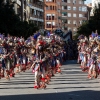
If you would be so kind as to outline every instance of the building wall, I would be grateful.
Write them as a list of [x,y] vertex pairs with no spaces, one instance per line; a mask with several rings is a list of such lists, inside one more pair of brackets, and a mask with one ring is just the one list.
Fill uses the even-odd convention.
[[28,8],[27,9],[29,10],[26,10],[30,12],[26,12],[30,15],[29,16],[27,19],[34,23],[38,26],[39,26],[40,29],[44,29],[44,6],[43,8],[44,4],[44,0],[28,0]]
[[98,2],[100,5],[100,0],[92,0],[92,9],[91,14],[93,17],[93,11],[95,6],[98,6]]
[[45,25],[45,29],[48,30],[52,31],[61,26],[61,0],[44,0],[45,6],[44,5],[44,10],[45,14],[44,15]]
[[[15,13],[20,15],[20,19],[23,21],[26,21],[31,22],[37,25],[40,29],[44,29],[44,6],[43,8],[44,4],[44,0],[8,0],[11,2],[9,3],[15,2],[14,7]],[[3,1],[6,3],[7,0]]]
[[94,7],[98,5],[99,2],[100,4],[100,0],[92,0],[92,7]]
[[76,32],[78,27],[82,24],[83,21],[87,20],[88,16],[87,18],[88,14],[87,16],[87,6],[85,5],[83,0],[62,0],[62,28],[65,32],[66,29],[66,31],[71,30],[74,32]]

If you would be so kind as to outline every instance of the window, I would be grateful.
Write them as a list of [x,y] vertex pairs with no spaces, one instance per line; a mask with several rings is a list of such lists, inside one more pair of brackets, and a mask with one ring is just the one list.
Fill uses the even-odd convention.
[[62,12],[62,16],[67,16],[67,12]]
[[67,9],[70,10],[71,10],[71,6],[68,6]]
[[73,10],[76,10],[76,7],[73,7]]
[[70,26],[69,28],[68,26],[68,31],[71,30]]
[[73,4],[76,4],[76,0],[73,0]]
[[71,13],[68,13],[68,17],[71,17]]
[[62,23],[67,23],[67,19],[62,19]]
[[51,20],[51,14],[46,14],[46,20]]
[[49,8],[50,7],[46,6],[46,10],[49,10]]
[[81,21],[80,19],[79,24],[82,24],[82,20]]
[[71,24],[71,20],[68,20],[68,24]]
[[79,11],[82,11],[82,7],[79,7]]
[[73,17],[76,17],[76,14],[73,14]]
[[56,27],[55,26],[55,22],[52,22],[52,28]]
[[71,0],[67,0],[67,3],[71,3]]
[[82,9],[82,11],[86,12],[87,11],[87,7],[83,6]]
[[79,1],[79,4],[82,4],[82,1]]
[[67,4],[67,0],[62,0],[62,2],[66,2]]
[[62,10],[64,10],[64,6],[62,6]]
[[83,15],[81,14],[79,14],[79,17],[83,17]]
[[66,10],[67,8],[67,6],[62,6],[62,10]]
[[75,27],[74,26],[73,31],[77,31],[77,28]]
[[52,24],[51,26],[51,22],[46,22],[46,28],[51,28]]
[[52,20],[55,20],[55,14],[52,14]]
[[77,24],[76,20],[74,20],[73,23],[75,26]]

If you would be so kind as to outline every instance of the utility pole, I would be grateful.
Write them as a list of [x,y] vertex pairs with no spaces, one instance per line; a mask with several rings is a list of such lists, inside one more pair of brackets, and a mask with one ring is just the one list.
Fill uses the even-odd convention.
[[21,21],[23,21],[24,11],[24,0],[21,0]]

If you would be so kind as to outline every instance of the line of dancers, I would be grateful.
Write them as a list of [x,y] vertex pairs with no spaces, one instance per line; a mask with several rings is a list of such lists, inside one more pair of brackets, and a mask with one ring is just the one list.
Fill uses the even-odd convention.
[[25,40],[23,37],[16,37],[8,35],[7,37],[2,34],[0,34],[0,76],[1,80],[3,78],[10,79],[11,77],[15,77],[15,74],[18,73],[24,72],[27,70],[32,69],[32,71],[35,75],[35,81],[34,88],[37,89],[42,88],[46,88],[46,85],[49,84],[51,77],[52,77],[56,74],[54,73],[61,73],[61,68],[62,64],[66,59],[66,53],[65,46],[66,46],[62,39],[59,36],[55,35],[46,36],[42,36],[38,33],[31,36]]
[[78,63],[82,64],[81,65],[82,71],[84,72],[88,72],[88,78],[90,79],[94,79],[98,77],[100,73],[100,37],[97,33],[96,31],[96,33],[92,33],[88,38],[86,36],[82,35],[79,36],[78,49],[78,54],[79,52],[78,59]]

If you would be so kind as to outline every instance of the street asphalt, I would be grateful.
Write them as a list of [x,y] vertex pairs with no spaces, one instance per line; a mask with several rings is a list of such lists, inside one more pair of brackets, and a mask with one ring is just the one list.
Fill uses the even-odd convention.
[[89,80],[87,77],[87,73],[86,72],[82,72],[79,66],[80,65],[75,63],[77,62],[73,60],[71,61],[67,61],[62,67],[62,74],[57,74],[53,77],[52,78],[50,84],[46,86],[48,87],[45,89],[41,89],[37,90],[33,88],[34,84],[34,74],[33,74],[31,69],[16,75],[15,77],[10,79],[11,80],[1,79],[0,82],[0,100],[100,100],[100,78],[94,79]]

